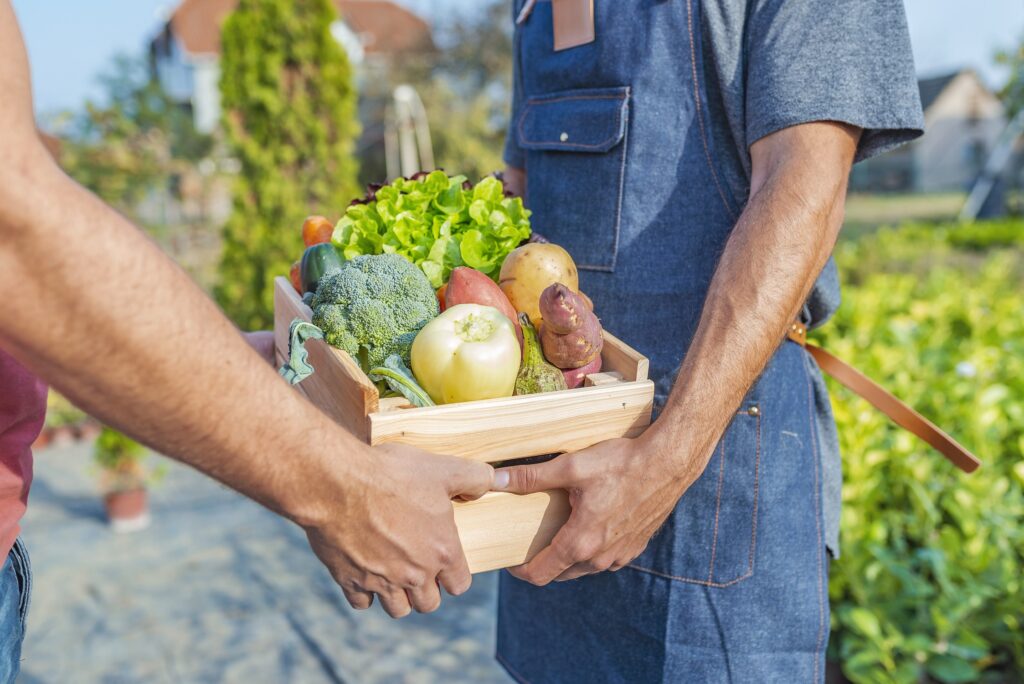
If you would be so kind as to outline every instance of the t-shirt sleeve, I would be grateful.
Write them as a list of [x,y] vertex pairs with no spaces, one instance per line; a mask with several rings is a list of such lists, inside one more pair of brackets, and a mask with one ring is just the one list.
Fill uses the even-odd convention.
[[855,161],[860,161],[910,141],[923,133],[924,123],[904,8],[901,0],[753,0],[745,40],[747,54],[746,137],[749,144],[783,128],[815,121],[840,121],[863,129]]

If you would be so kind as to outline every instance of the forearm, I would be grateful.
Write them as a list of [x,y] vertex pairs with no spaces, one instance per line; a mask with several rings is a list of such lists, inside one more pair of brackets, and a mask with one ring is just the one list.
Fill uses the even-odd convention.
[[310,498],[295,479],[331,446],[331,453],[357,448],[356,441],[297,396],[250,347],[195,284],[130,223],[67,178],[33,145],[23,145],[16,153],[17,172],[3,177],[0,241],[0,343],[52,385],[99,418],[126,431],[164,453],[184,461],[278,511],[299,520],[316,514],[302,508]]
[[743,399],[772,356],[801,307],[832,250],[842,222],[847,178],[859,132],[836,124],[809,124],[787,134],[784,142],[762,150],[756,162],[750,200],[733,231],[713,277],[697,329],[657,428],[648,433],[649,442],[680,459],[672,465],[681,483],[693,482],[703,471],[715,446]]

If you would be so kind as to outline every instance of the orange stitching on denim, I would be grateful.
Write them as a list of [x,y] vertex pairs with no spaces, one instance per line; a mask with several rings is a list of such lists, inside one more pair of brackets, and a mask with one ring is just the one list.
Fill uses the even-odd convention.
[[738,583],[750,577],[753,573],[752,568],[745,574],[727,582],[721,583],[676,576],[665,573],[633,564],[630,564],[625,567],[638,571],[680,582],[716,588],[725,588]]
[[823,646],[825,627],[825,606],[823,572],[824,541],[820,522],[821,510],[819,476],[819,460],[817,448],[817,435],[814,423],[812,386],[810,370],[808,364],[809,354],[803,358],[807,377],[808,412],[809,424],[809,433],[812,444],[812,455],[814,463],[814,481],[815,521],[817,533],[818,563],[819,628],[816,645],[814,664],[814,682],[818,682],[820,653]]
[[509,662],[502,656],[500,652],[495,652],[495,659],[499,661],[508,671],[512,677],[522,684],[530,684],[532,683],[514,669]]
[[756,446],[755,457],[753,507],[752,520],[752,536],[751,547],[749,553],[749,563],[750,573],[753,573],[754,569],[756,549],[757,515],[758,511],[759,495],[759,474],[761,443],[761,415],[759,411],[756,417],[757,424],[756,433]]
[[713,581],[713,572],[717,547],[717,538],[720,513],[721,497],[724,484],[725,460],[724,438],[720,446],[720,461],[721,459],[719,478],[716,500],[716,506],[713,536],[708,578],[709,583]]
[[707,162],[713,181],[725,208],[731,219],[736,220],[737,218],[734,211],[727,201],[712,160],[708,139],[703,120],[703,110],[701,102],[693,26],[692,4],[691,0],[687,0],[687,18],[691,56],[691,63],[694,86],[694,93],[697,119]]
[[[624,567],[638,571],[676,581],[714,588],[725,588],[738,583],[752,576],[754,571],[756,544],[757,514],[759,489],[759,468],[761,445],[761,412],[755,416],[756,422],[756,443],[755,454],[753,515],[752,526],[751,546],[749,554],[748,568],[746,573],[727,582],[714,582],[711,577],[706,581],[672,575],[631,563]],[[722,454],[724,462],[724,438],[723,436]],[[749,415],[745,411],[740,414]]]

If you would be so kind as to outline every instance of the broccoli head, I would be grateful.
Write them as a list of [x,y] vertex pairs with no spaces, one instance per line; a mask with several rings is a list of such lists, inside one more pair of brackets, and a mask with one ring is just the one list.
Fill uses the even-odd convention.
[[388,356],[398,353],[408,365],[412,342],[421,328],[440,313],[438,299],[428,279],[420,269],[402,256],[391,254],[357,256],[341,268],[323,277],[312,301],[313,324],[322,329],[328,343],[347,352],[367,370],[383,366]]

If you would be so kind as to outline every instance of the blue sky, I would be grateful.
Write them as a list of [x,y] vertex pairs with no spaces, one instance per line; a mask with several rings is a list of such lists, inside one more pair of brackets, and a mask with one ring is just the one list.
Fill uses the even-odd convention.
[[[78,106],[87,97],[96,93],[95,77],[116,53],[140,51],[169,10],[178,4],[173,0],[12,0],[29,48],[37,110],[41,115]],[[991,66],[991,56],[997,48],[1011,45],[1024,34],[1024,0],[905,0],[918,70],[923,76],[966,66],[977,67],[991,84],[997,84],[1004,76]],[[403,0],[405,4],[425,14],[432,14],[473,6],[473,0]]]

